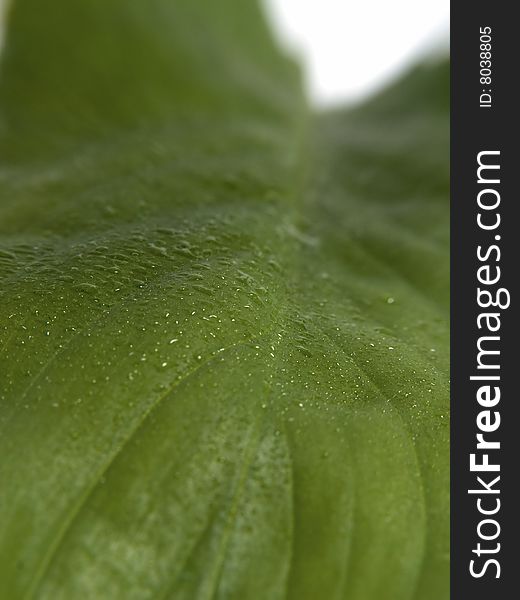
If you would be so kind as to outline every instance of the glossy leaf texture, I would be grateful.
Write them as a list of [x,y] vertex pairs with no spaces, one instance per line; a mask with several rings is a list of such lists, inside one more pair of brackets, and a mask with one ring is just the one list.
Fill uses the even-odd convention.
[[313,115],[301,90],[298,68],[275,48],[259,7],[251,0],[48,0],[12,0],[0,72],[0,490],[0,598],[7,600],[221,599],[232,600],[441,600],[448,597],[449,516],[448,287],[448,70],[445,62],[422,65],[362,107]]

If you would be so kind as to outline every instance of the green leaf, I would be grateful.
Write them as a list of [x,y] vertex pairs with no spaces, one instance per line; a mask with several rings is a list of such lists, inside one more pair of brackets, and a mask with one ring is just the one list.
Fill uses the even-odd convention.
[[7,600],[163,599],[432,600],[448,599],[449,507],[448,326],[448,72],[446,63],[423,65],[364,106],[313,116],[302,94],[297,66],[279,54],[253,0],[148,0],[48,0],[12,0],[0,75],[0,348],[0,598]]

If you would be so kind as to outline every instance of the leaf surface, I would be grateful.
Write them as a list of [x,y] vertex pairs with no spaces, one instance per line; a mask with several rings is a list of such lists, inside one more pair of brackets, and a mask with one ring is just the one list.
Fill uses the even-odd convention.
[[364,106],[313,116],[302,93],[297,67],[276,50],[257,4],[248,0],[149,0],[51,0],[44,12],[37,0],[12,1],[0,74],[0,346],[2,355],[0,387],[0,597],[4,599],[253,599],[438,600],[448,597],[449,508],[448,321],[448,149],[447,64],[423,65]]

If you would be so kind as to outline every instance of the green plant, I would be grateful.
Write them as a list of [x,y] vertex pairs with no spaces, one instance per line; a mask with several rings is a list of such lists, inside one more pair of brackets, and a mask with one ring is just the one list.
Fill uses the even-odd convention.
[[448,403],[448,152],[447,64],[422,65],[363,107],[313,116],[308,110],[295,65],[277,52],[254,1],[78,0],[15,0],[11,7],[0,76],[0,274],[1,278],[0,543],[0,598],[5,599],[251,599],[440,600],[448,597],[449,438]]

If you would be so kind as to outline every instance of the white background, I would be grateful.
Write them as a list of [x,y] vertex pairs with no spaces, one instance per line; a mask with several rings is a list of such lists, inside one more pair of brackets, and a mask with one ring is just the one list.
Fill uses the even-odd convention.
[[391,80],[404,68],[422,55],[447,49],[449,36],[449,0],[263,0],[280,39],[302,58],[310,95],[317,104],[358,101]]

